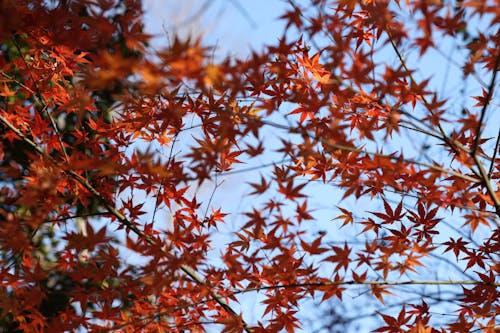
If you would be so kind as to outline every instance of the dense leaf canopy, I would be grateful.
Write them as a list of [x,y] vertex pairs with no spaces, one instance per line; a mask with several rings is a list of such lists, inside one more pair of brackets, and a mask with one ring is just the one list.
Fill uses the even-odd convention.
[[[0,1],[0,332],[52,332],[75,331],[116,332],[332,332],[368,328],[358,320],[369,317],[375,332],[498,332],[500,311],[500,194],[498,74],[500,67],[500,3],[496,0],[388,0],[288,0],[288,10],[280,15],[286,27],[275,43],[242,58],[214,56],[214,48],[195,36],[188,38],[172,35],[163,50],[151,47],[143,28],[142,4],[139,0]],[[224,192],[224,203],[213,199]]]

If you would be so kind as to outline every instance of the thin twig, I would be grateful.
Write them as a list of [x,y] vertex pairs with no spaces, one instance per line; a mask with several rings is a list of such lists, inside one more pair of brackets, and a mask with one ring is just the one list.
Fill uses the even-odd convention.
[[405,285],[435,285],[433,286],[442,285],[482,285],[500,287],[500,282],[494,282],[490,283],[482,281],[470,280],[453,281],[453,280],[448,281],[440,280],[417,280],[397,281],[375,280],[366,281],[344,280],[339,281],[334,281],[311,283],[302,283],[282,284],[239,289],[230,295],[234,295],[254,291],[297,288],[320,287],[336,286],[357,285],[366,285],[370,286],[377,285],[398,286]]
[[208,212],[211,205],[213,199],[218,188],[223,184],[224,180],[223,180],[220,182],[218,182],[218,173],[215,173],[214,182],[214,186],[209,198],[204,214],[203,222],[204,221],[206,220],[208,216]]
[[[164,177],[163,177],[159,185],[156,196],[155,205],[153,211],[151,222],[151,223],[152,228],[155,222],[155,217],[160,205],[160,193],[162,189],[165,185],[166,178]],[[179,133],[176,133],[172,141],[172,145],[170,150],[168,159],[166,165],[170,165],[173,156],[173,152],[178,136]]]
[[42,223],[50,223],[66,221],[72,219],[88,217],[101,216],[109,215],[109,212],[98,212],[94,213],[84,214],[75,215],[64,217],[54,219],[46,220]]
[[266,163],[256,166],[244,168],[221,172],[216,171],[219,175],[223,176],[227,176],[246,172],[253,171],[265,168],[274,166],[288,162],[290,162],[293,160],[290,158],[284,158],[286,159],[282,159],[279,161],[275,161],[267,163]]
[[497,154],[500,149],[500,126],[498,131],[494,148],[494,150],[490,164],[488,174],[488,178],[491,178],[492,173],[495,165],[496,159]]
[[230,2],[241,14],[249,23],[251,27],[251,28],[255,29],[257,27],[257,23],[253,19],[246,9],[242,6],[238,0],[229,0]]
[[[491,170],[491,166],[495,163],[495,158],[492,159],[490,169],[487,173],[477,154],[477,148],[478,150],[481,134],[481,129],[485,116],[488,107],[492,98],[496,80],[497,70],[500,64],[500,52],[496,58],[495,64],[493,69],[493,73],[488,89],[486,99],[481,110],[480,117],[476,131],[476,135],[474,143],[471,151],[471,155],[479,171],[483,185],[485,186],[488,193],[493,202],[497,214],[500,218],[500,200],[491,184],[489,175]],[[500,221],[494,220],[497,226],[500,227]],[[498,137],[497,139],[497,143],[495,146],[495,154],[498,141]]]
[[486,97],[480,113],[480,118],[476,130],[476,135],[472,149],[471,154],[475,155],[476,152],[479,146],[480,139],[481,135],[481,128],[484,121],[485,116],[493,94],[499,65],[500,65],[500,52],[496,58],[495,64],[494,65],[492,77],[489,84]]

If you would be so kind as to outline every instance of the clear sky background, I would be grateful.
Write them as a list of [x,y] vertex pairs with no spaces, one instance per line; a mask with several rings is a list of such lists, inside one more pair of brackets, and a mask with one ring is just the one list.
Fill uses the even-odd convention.
[[155,43],[162,46],[168,39],[167,33],[177,33],[183,36],[193,35],[195,36],[202,35],[207,45],[216,45],[219,54],[245,55],[252,49],[261,49],[264,44],[274,43],[284,28],[284,23],[276,18],[283,13],[288,4],[281,0],[149,0],[145,0],[146,24],[147,31],[156,34]]

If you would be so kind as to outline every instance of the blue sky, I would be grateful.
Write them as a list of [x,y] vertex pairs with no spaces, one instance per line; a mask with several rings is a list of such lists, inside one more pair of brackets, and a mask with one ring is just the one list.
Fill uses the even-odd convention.
[[146,0],[144,6],[146,13],[146,29],[156,35],[155,43],[160,45],[166,41],[166,30],[170,33],[177,31],[181,35],[202,34],[207,45],[217,45],[218,52],[222,54],[242,55],[247,54],[251,48],[260,49],[264,43],[274,43],[285,25],[277,19],[287,6],[286,2],[281,0],[187,0],[183,1],[173,0]]

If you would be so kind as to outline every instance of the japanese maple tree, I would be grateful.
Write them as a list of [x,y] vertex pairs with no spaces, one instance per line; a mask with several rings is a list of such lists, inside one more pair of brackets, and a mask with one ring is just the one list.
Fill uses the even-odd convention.
[[[199,38],[169,37],[169,45],[159,50],[150,46],[150,36],[144,33],[141,1],[134,0],[32,1],[0,1],[0,332],[53,332],[72,331],[121,332],[330,332],[352,328],[351,323],[370,316],[375,332],[497,332],[500,326],[500,163],[500,121],[497,93],[500,64],[500,2],[483,0],[439,1],[316,0],[288,1],[288,10],[279,17],[287,26],[276,42],[244,58],[214,57],[214,49]],[[219,203],[213,197],[224,194],[226,199]],[[248,306],[248,300],[258,300],[259,306]]]

